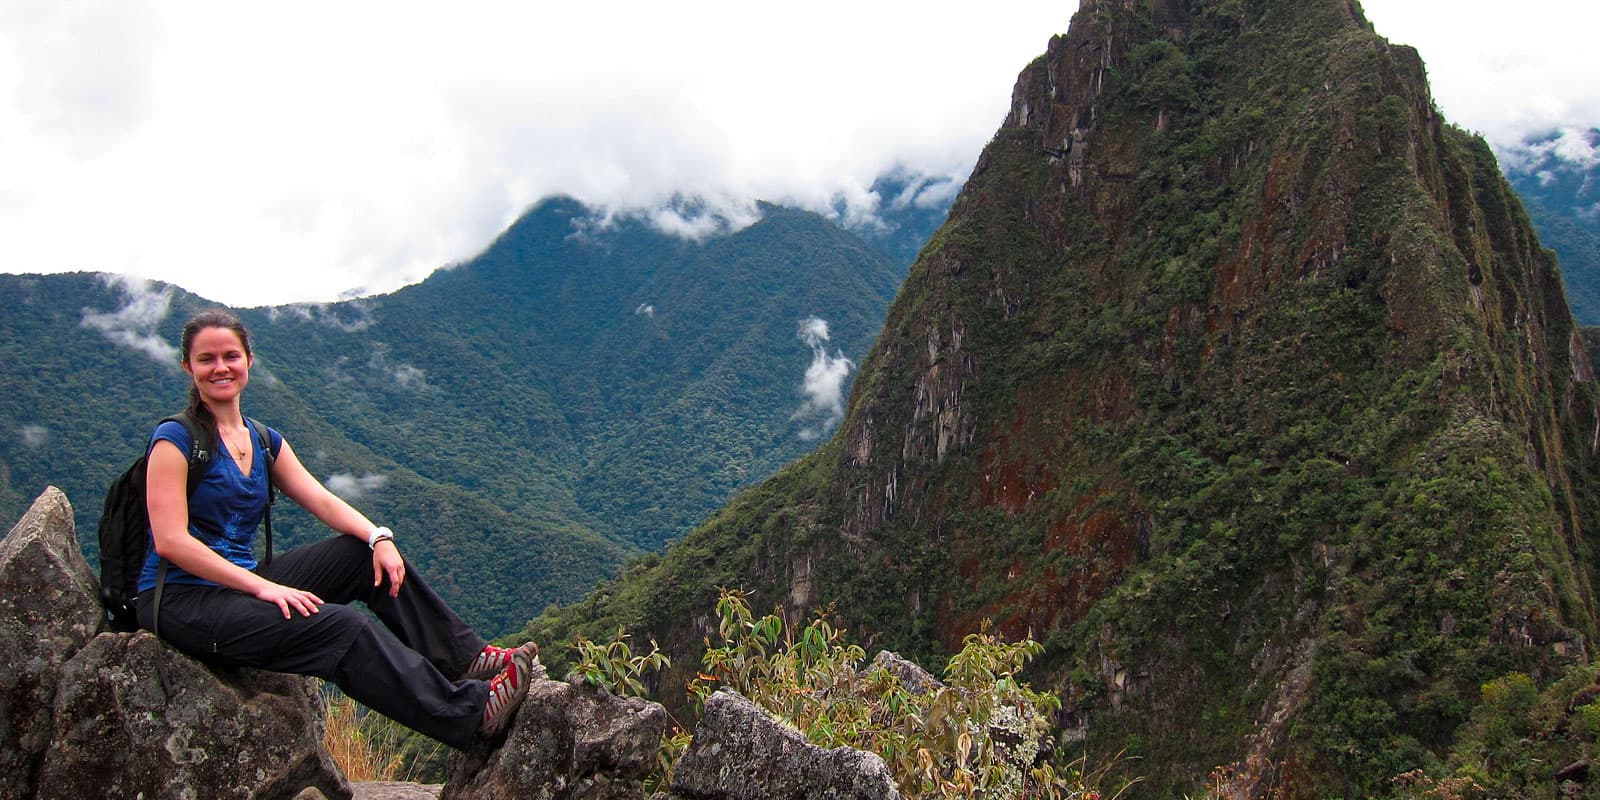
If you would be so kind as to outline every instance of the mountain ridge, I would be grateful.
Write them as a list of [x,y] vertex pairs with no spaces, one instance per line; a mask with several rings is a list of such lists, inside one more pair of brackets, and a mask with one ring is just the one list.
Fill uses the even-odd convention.
[[[603,230],[590,224],[594,211],[566,199],[536,206],[481,256],[393,294],[335,303],[240,310],[255,337],[259,360],[246,411],[287,433],[308,468],[407,538],[407,551],[469,620],[490,634],[515,629],[551,602],[574,599],[626,560],[680,533],[732,491],[814,445],[800,438],[803,376],[816,351],[797,332],[811,314],[830,318],[833,353],[860,358],[903,269],[820,216],[770,206],[767,219],[745,230],[695,244],[624,219]],[[0,277],[0,292],[13,308],[0,332],[0,384],[10,390],[0,414],[0,507],[20,512],[47,483],[62,486],[76,502],[80,539],[92,556],[91,529],[105,484],[136,454],[149,425],[184,402],[174,346],[182,319],[211,303],[172,287],[80,274]],[[323,535],[321,526],[290,505],[274,515],[279,548]],[[657,314],[638,314],[641,292],[655,299]],[[599,363],[598,376],[577,375],[584,363]],[[549,565],[530,575],[519,564]]]
[[1084,2],[1067,33],[1019,75],[1011,108],[938,233],[920,254],[856,380],[845,419],[832,441],[739,496],[661,558],[645,560],[580,603],[535,620],[525,633],[544,641],[627,628],[660,641],[682,665],[663,690],[689,678],[717,585],[743,587],[795,619],[831,607],[870,647],[891,646],[927,662],[990,618],[1007,638],[1032,634],[1047,646],[1033,677],[1062,692],[1075,747],[1136,757],[1150,797],[1195,792],[1215,767],[1235,768],[1252,791],[1299,796],[1382,796],[1395,775],[1444,760],[1484,681],[1518,670],[1547,680],[1586,658],[1597,631],[1593,565],[1596,398],[1593,374],[1554,267],[1483,141],[1447,124],[1435,110],[1418,53],[1380,38],[1352,1],[1104,2]]

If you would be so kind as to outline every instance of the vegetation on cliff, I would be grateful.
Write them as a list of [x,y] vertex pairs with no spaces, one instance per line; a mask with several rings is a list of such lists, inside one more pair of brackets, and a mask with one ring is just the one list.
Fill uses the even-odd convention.
[[[1443,776],[1488,683],[1518,672],[1541,686],[1586,659],[1597,632],[1593,577],[1596,399],[1591,368],[1554,267],[1483,142],[1443,122],[1432,105],[1418,54],[1381,39],[1347,0],[1165,0],[1085,2],[1068,33],[1020,75],[1010,115],[985,151],[944,226],[921,254],[856,382],[844,426],[830,443],[740,496],[664,556],[640,561],[581,603],[545,614],[524,632],[546,642],[623,626],[659,639],[680,666],[712,624],[702,611],[719,586],[740,586],[797,614],[835,602],[867,642],[923,659],[952,651],[987,618],[1011,641],[1032,635],[1046,644],[1032,679],[1061,689],[1064,719],[1092,751],[1136,756],[1154,797],[1196,792],[1216,765],[1235,765],[1242,785],[1299,796],[1379,796],[1399,791],[1392,778],[1419,768]],[[691,677],[680,667],[664,681],[668,696]]]

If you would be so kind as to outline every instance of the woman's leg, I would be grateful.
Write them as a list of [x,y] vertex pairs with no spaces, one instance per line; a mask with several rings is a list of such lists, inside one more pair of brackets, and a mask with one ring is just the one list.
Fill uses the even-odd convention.
[[[421,733],[458,748],[469,747],[482,720],[489,693],[488,683],[473,680],[451,681],[420,654],[398,641],[394,635],[351,606],[327,602],[316,615],[284,617],[277,606],[223,587],[167,585],[160,614],[163,637],[185,652],[211,662],[314,676],[333,682],[353,699]],[[142,622],[148,618],[150,602],[142,595],[138,610]]]
[[368,606],[401,643],[418,652],[446,676],[459,679],[486,644],[413,569],[409,561],[398,596],[390,597],[387,575],[379,586],[373,587],[372,550],[354,537],[340,535],[281,554],[257,572],[270,580],[314,592],[326,602],[346,604],[359,600]]

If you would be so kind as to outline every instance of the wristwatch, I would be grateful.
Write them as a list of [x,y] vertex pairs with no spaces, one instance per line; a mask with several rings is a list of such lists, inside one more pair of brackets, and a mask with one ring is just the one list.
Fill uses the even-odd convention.
[[369,535],[368,542],[370,548],[375,550],[376,544],[381,541],[394,539],[394,534],[389,528],[381,526],[373,529]]

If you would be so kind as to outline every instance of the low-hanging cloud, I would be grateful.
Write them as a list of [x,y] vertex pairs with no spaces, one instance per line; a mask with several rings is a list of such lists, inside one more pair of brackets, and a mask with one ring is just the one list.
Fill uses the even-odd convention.
[[404,389],[419,388],[424,388],[428,386],[425,371],[410,364],[403,364],[394,368],[391,374],[397,386]]
[[[1553,131],[1551,135],[1501,147],[1498,154],[1503,167],[1510,172],[1525,171],[1538,168],[1553,159],[1575,168],[1587,170],[1600,164],[1600,137],[1592,129],[1568,128]],[[1541,175],[1540,180],[1547,183],[1552,179]]]
[[100,331],[110,341],[145,354],[160,363],[177,366],[179,359],[178,348],[162,339],[156,332],[158,325],[168,316],[173,295],[173,288],[169,286],[153,291],[148,281],[121,275],[106,275],[104,279],[108,285],[119,287],[125,295],[125,304],[112,312],[101,312],[83,308],[80,326]]
[[826,348],[829,338],[829,326],[825,320],[814,316],[801,321],[797,336],[813,351],[813,358],[805,373],[802,388],[805,399],[791,419],[805,422],[798,435],[802,441],[814,441],[833,429],[842,420],[844,413],[844,384],[856,364],[839,352],[829,356]]
[[388,478],[383,475],[368,472],[358,477],[348,472],[342,472],[329,476],[324,483],[331,492],[347,500],[353,500],[361,498],[370,493],[381,489],[386,485]]
[[431,388],[427,381],[426,371],[408,363],[394,363],[390,361],[388,345],[380,343],[374,343],[367,367],[375,373],[386,377],[398,388],[408,390],[421,390]]
[[[748,221],[754,199],[834,213],[848,224],[871,224],[872,182],[897,165],[958,185],[1005,116],[1016,76],[1067,26],[1075,0],[1017,0],[1003,14],[973,13],[973,3],[812,3],[799,7],[706,0],[688,14],[675,4],[626,4],[627,25],[615,25],[616,9],[606,4],[454,4],[446,14],[422,5],[359,0],[319,5],[315,26],[297,14],[261,14],[249,4],[62,1],[0,4],[0,172],[0,269],[41,272],[93,269],[157,277],[214,300],[244,306],[328,300],[348,291],[389,292],[479,252],[536,201],[560,193],[615,212],[631,210],[662,229],[697,238]],[[1593,126],[1600,118],[1600,82],[1592,81],[1588,38],[1600,22],[1600,4],[1560,0],[1527,0],[1509,14],[1503,1],[1463,0],[1448,5],[1448,26],[1438,4],[1401,0],[1363,0],[1379,34],[1420,49],[1440,107],[1453,122],[1484,133],[1497,147],[1552,128]],[[679,197],[703,201],[705,214],[684,213]]]
[[266,308],[268,320],[275,322],[286,319],[299,319],[349,333],[359,332],[368,329],[373,323],[372,311],[377,301],[368,298],[354,298],[343,302],[333,303],[297,303]]
[[37,450],[49,442],[49,431],[40,425],[32,424],[22,425],[18,433],[22,444],[26,449]]

